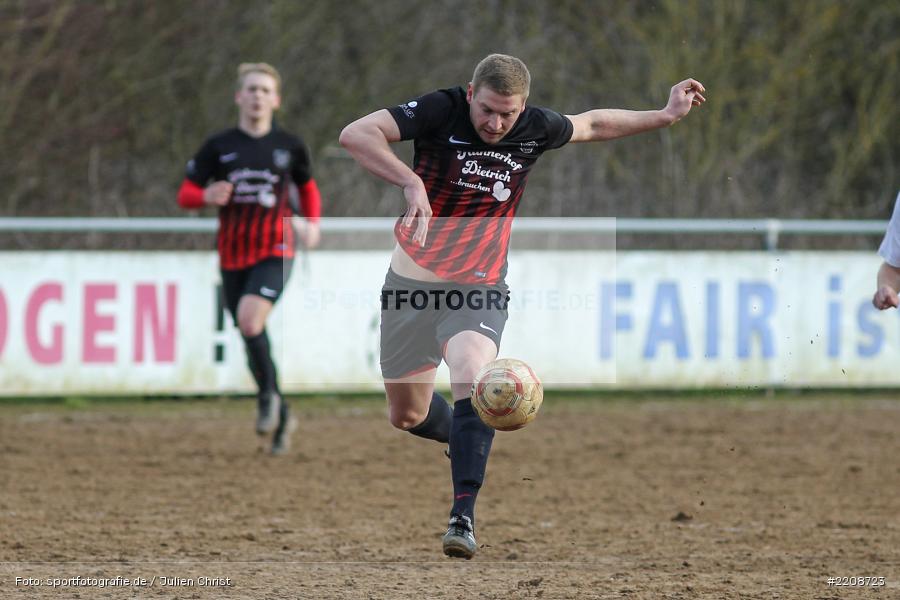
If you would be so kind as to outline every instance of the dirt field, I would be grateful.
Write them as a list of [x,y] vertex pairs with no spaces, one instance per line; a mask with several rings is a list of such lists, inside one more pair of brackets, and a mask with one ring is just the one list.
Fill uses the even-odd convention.
[[[481,599],[544,598],[711,599],[900,598],[900,402],[893,399],[820,397],[799,399],[555,401],[551,394],[539,419],[525,430],[497,435],[478,509],[479,555],[469,562],[444,558],[439,547],[450,499],[449,464],[441,446],[391,429],[380,401],[297,404],[301,425],[290,455],[274,458],[261,451],[252,430],[253,408],[251,401],[162,402],[76,406],[0,404],[0,598],[16,598]],[[883,577],[884,586],[828,586],[827,578]],[[95,578],[147,578],[147,585],[98,586]],[[49,587],[48,581],[78,578],[79,587]],[[16,583],[16,578],[42,580],[41,586]]]

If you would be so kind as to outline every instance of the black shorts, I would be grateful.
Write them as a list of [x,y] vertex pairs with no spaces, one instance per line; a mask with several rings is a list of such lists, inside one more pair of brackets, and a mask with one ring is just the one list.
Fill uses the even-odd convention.
[[458,333],[465,331],[475,331],[489,337],[499,349],[501,338],[508,315],[508,288],[505,284],[489,285],[458,284],[446,282],[425,282],[402,277],[388,269],[381,297],[381,367],[383,378],[396,379],[412,375],[438,366],[444,357],[447,342]]
[[234,270],[221,270],[222,287],[225,304],[237,324],[237,305],[243,296],[250,294],[259,296],[268,300],[275,304],[280,297],[288,280],[293,264],[293,260],[279,257],[271,257],[244,269]]

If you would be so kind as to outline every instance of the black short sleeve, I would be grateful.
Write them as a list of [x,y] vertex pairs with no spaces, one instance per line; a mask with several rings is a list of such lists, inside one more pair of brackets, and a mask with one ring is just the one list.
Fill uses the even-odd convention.
[[446,123],[453,113],[454,104],[449,90],[440,90],[423,95],[398,106],[391,107],[387,109],[396,121],[399,129],[402,141],[422,137],[436,130]]
[[309,150],[303,141],[298,139],[292,150],[291,173],[291,178],[296,185],[300,186],[308,182],[312,176],[311,162]]
[[191,160],[187,163],[186,172],[186,178],[196,184],[202,187],[212,178],[217,162],[217,157],[212,140],[207,140],[204,144]]
[[572,136],[574,129],[572,122],[566,116],[552,110],[544,108],[539,108],[546,122],[547,150],[559,148],[569,142]]

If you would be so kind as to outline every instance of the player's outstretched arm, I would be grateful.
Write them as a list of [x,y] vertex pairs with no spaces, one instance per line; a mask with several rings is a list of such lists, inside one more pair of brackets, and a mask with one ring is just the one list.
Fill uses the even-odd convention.
[[880,310],[884,310],[888,308],[900,306],[900,297],[898,297],[898,290],[900,290],[900,268],[892,266],[886,262],[883,262],[878,272],[877,279],[877,290],[872,301],[874,306]]
[[649,111],[636,111],[616,109],[597,109],[576,115],[567,115],[574,127],[571,142],[589,142],[615,139],[669,126],[676,122],[688,114],[692,106],[699,106],[706,100],[703,94],[706,90],[701,83],[693,79],[686,79],[671,88],[668,103],[664,109]]
[[416,230],[412,240],[424,246],[427,233],[428,223],[432,215],[432,211],[423,182],[418,175],[398,158],[390,148],[389,143],[401,141],[400,132],[396,122],[387,110],[382,109],[359,119],[346,126],[340,134],[340,143],[360,165],[373,174],[397,186],[402,188],[408,207],[403,223],[404,227],[410,227],[416,222]]

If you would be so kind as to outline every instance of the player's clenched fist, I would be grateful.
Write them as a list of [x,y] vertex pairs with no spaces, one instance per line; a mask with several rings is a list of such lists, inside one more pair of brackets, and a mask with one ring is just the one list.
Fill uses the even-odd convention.
[[203,196],[204,202],[208,205],[213,205],[224,206],[229,202],[234,186],[230,182],[224,181],[217,181],[204,189]]
[[873,304],[877,309],[882,310],[893,307],[896,308],[900,303],[900,297],[898,297],[898,293],[890,287],[885,285],[880,287],[873,298]]

